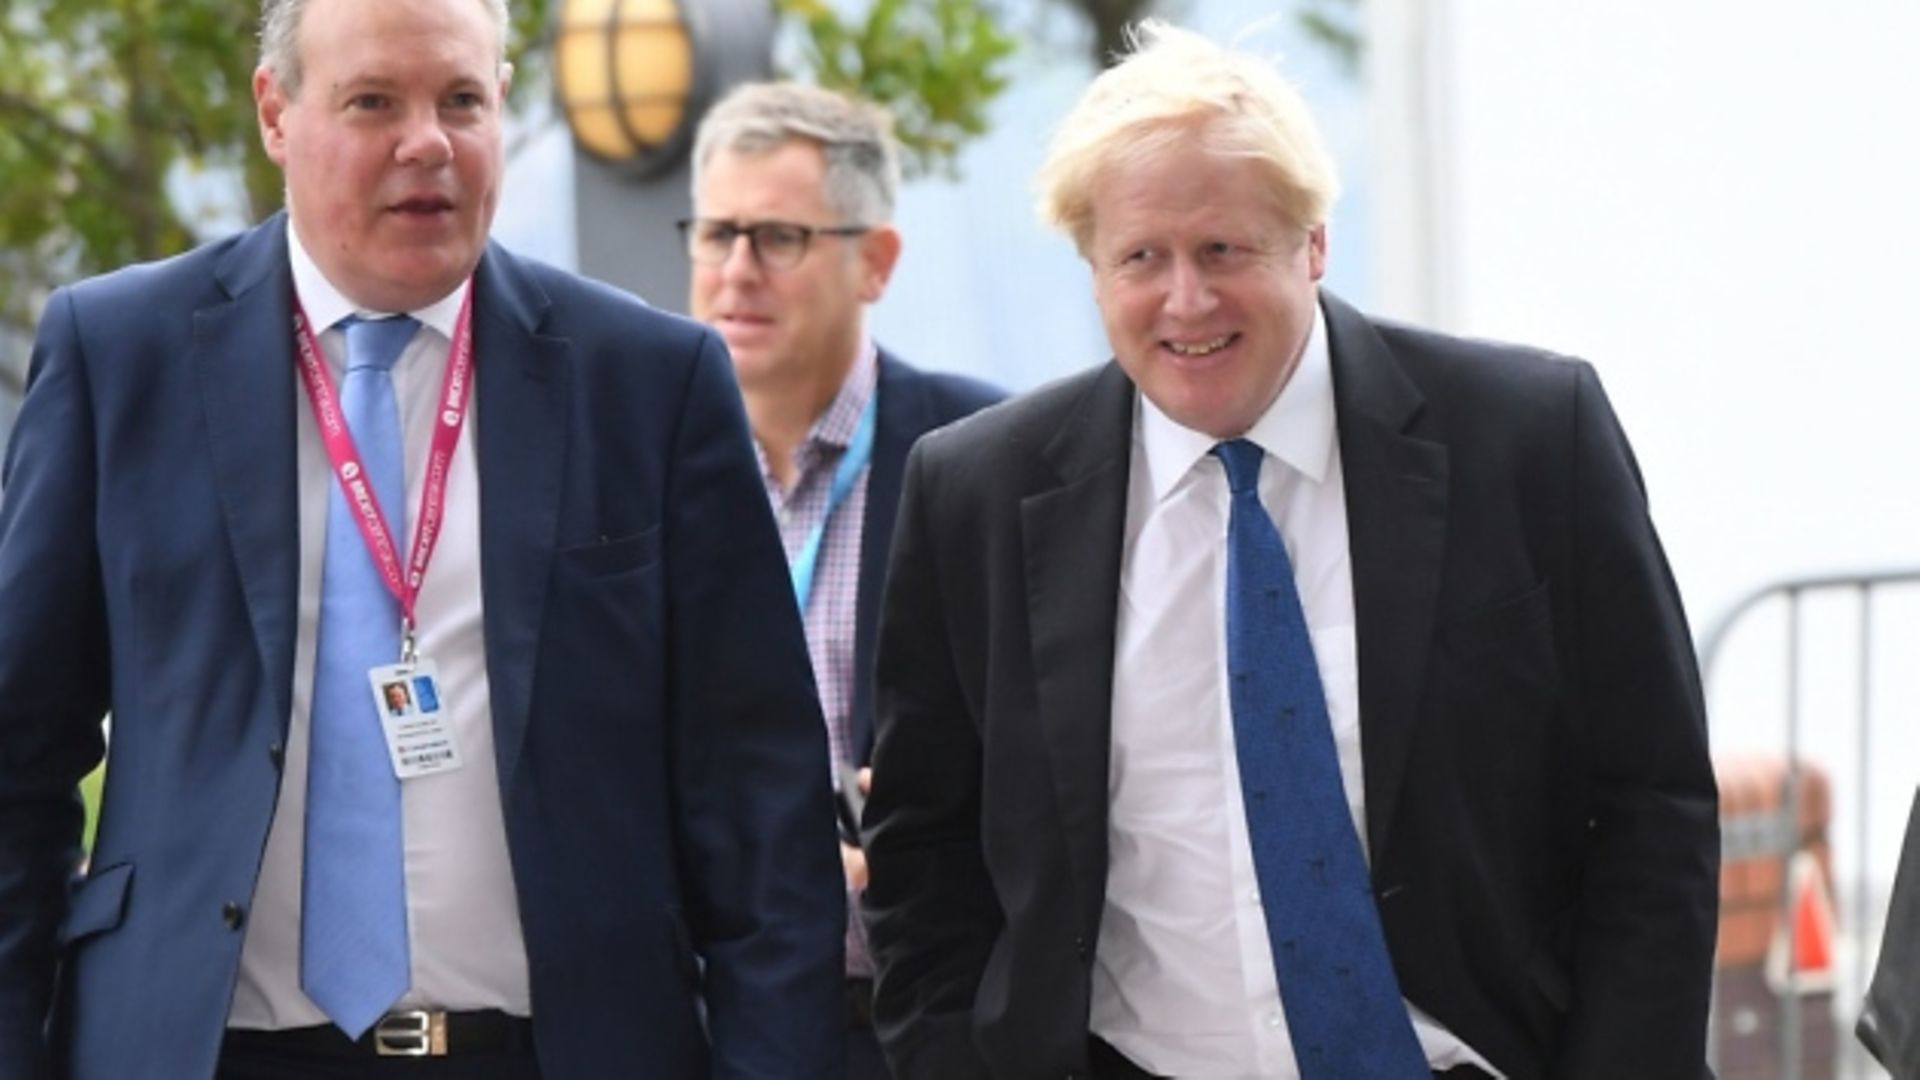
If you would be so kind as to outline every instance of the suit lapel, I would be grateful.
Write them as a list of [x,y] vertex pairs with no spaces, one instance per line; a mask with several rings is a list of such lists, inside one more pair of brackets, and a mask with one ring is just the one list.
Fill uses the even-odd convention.
[[193,312],[192,364],[197,374],[215,483],[260,660],[275,701],[274,718],[283,737],[290,714],[300,552],[295,438],[297,398],[292,355],[292,289],[284,215],[276,215],[244,236],[216,267],[216,278],[227,298]]
[[487,661],[498,773],[503,790],[514,775],[530,716],[539,633],[556,541],[568,425],[570,366],[568,340],[536,334],[548,303],[544,293],[501,248],[490,247],[476,272],[472,319],[475,338],[477,451],[480,483],[480,541]]
[[917,436],[931,426],[932,417],[925,387],[911,371],[883,350],[878,353],[876,428],[862,523],[855,626],[855,681],[850,718],[850,744],[858,761],[864,765],[872,749],[872,680],[862,674],[873,670],[878,607],[886,573],[891,536],[898,510],[906,456]]
[[1372,859],[1377,867],[1387,848],[1406,772],[1427,665],[1444,556],[1448,497],[1448,460],[1445,446],[1413,435],[1424,400],[1377,331],[1358,312],[1323,291],[1323,305],[1327,315],[1345,483],[1356,622],[1366,813]]
[[1119,366],[1110,363],[1086,378],[1085,389],[1042,452],[1053,473],[1050,485],[1022,500],[1021,509],[1030,637],[1041,728],[1048,751],[1072,867],[1089,925],[1095,920],[1105,884],[1113,656],[1133,413],[1134,388]]

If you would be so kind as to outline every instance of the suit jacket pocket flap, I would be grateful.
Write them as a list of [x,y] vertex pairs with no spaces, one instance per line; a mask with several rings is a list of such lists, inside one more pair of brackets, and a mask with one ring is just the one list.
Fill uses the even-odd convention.
[[1544,582],[1480,607],[1439,627],[1439,637],[1454,658],[1462,660],[1529,642],[1546,642],[1551,640],[1551,608],[1548,585]]
[[132,863],[120,863],[92,872],[78,887],[72,898],[68,913],[58,932],[57,939],[61,945],[67,945],[88,937],[117,927],[122,921],[133,870]]
[[558,552],[562,559],[592,577],[610,576],[642,568],[656,562],[659,556],[660,531],[657,526],[632,535],[569,547]]

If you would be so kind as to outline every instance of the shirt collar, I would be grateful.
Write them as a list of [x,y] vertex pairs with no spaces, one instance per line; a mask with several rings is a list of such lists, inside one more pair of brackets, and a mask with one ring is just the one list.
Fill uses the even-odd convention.
[[[286,224],[291,269],[296,295],[312,326],[321,331],[332,328],[342,319],[355,314],[372,317],[394,314],[360,307],[338,290],[326,277],[303,246],[289,216]],[[466,287],[464,283],[436,302],[406,313],[451,341]]]
[[[1313,322],[1298,364],[1281,391],[1244,437],[1316,484],[1325,481],[1335,448],[1336,418],[1330,358],[1324,316],[1316,302]],[[1144,450],[1144,460],[1155,504],[1163,500],[1219,441],[1215,437],[1183,427],[1142,394],[1137,397],[1135,438]]]
[[863,336],[853,364],[839,390],[810,430],[806,441],[811,444],[822,444],[839,448],[850,446],[862,413],[875,390],[877,382],[877,351],[870,338]]

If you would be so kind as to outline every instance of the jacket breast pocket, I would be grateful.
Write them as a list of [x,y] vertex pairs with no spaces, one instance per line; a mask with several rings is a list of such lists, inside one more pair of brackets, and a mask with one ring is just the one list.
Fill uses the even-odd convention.
[[541,670],[557,677],[542,680],[538,710],[556,715],[611,716],[628,714],[664,684],[661,673],[666,617],[660,533],[657,528],[623,538],[565,549],[557,553],[541,631]]
[[1522,591],[1481,606],[1442,625],[1437,633],[1441,649],[1454,663],[1463,663],[1490,655],[1519,656],[1524,658],[1535,649],[1543,650],[1547,659],[1551,661],[1553,629],[1548,585],[1543,581]]
[[610,539],[606,538],[562,549],[558,553],[559,560],[588,578],[610,577],[647,568],[657,562],[660,556],[660,528],[656,526],[634,534]]

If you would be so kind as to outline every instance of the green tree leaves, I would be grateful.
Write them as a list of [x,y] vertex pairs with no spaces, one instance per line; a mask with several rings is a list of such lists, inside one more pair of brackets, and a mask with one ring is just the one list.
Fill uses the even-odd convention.
[[895,116],[897,135],[905,152],[904,169],[910,177],[936,172],[954,176],[956,155],[966,141],[987,131],[989,104],[1007,85],[997,68],[1014,51],[1015,41],[999,29],[997,11],[978,0],[873,0],[862,19],[844,17],[826,0],[774,0],[781,13],[804,24],[808,40],[803,61],[813,82],[887,104]]

